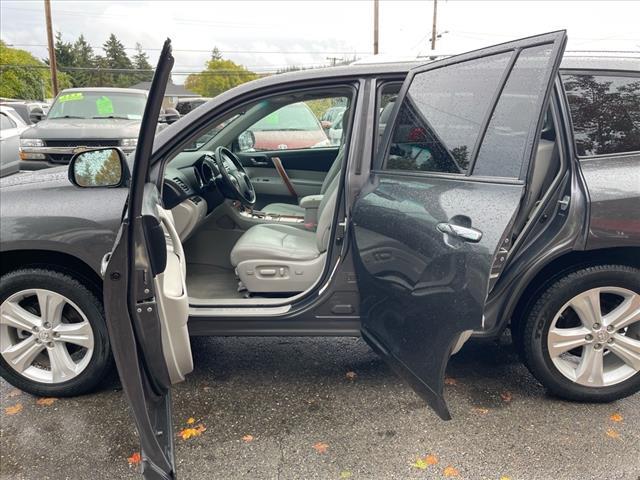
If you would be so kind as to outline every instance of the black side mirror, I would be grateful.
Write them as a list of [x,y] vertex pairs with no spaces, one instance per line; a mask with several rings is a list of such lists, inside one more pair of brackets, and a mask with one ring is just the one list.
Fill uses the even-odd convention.
[[164,122],[168,123],[166,124],[171,124],[175,122],[180,119],[180,114],[176,109],[170,108],[166,108],[163,116],[164,118]]
[[45,114],[41,107],[32,107],[29,113],[29,118],[32,123],[37,123],[41,121],[45,116]]
[[125,155],[119,148],[102,148],[83,151],[74,155],[70,161],[68,173],[70,182],[79,187],[85,188],[98,187],[118,187],[126,184],[129,177],[129,173]]

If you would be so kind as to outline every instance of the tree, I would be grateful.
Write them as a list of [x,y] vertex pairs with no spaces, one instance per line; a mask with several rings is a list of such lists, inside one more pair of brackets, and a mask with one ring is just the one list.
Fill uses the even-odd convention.
[[[148,55],[144,52],[140,43],[136,43],[136,53],[133,57],[133,65],[135,69],[140,70],[152,70],[153,68],[148,59]],[[153,77],[153,72],[144,72],[136,73],[135,76],[136,82],[151,81]]]
[[[30,53],[24,50],[9,47],[0,39],[0,97],[35,100],[36,99],[43,100],[52,96],[51,87],[50,73],[46,64],[40,61]],[[58,78],[60,89],[70,85],[69,77],[58,71]]]
[[197,74],[192,74],[188,76],[185,82],[185,87],[203,96],[213,97],[229,89],[246,82],[258,78],[258,75],[248,70],[243,66],[237,64],[230,60],[223,59],[221,53],[215,46],[212,52],[211,59],[207,62],[205,70]]
[[[116,36],[112,33],[103,45],[103,49],[105,53],[105,57],[107,68],[112,69],[132,69],[133,67],[131,60],[127,56],[124,45],[118,40]],[[109,77],[112,86],[123,87],[129,87],[133,82],[131,73],[119,72],[110,72]]]
[[56,33],[54,48],[56,57],[56,61],[57,65],[64,67],[69,67],[74,66],[75,60],[73,46],[70,42],[63,42],[62,37],[61,31]]
[[[73,51],[74,65],[72,66],[83,68],[95,68],[95,57],[92,46],[86,41],[85,37],[81,34],[73,45]],[[78,71],[70,72],[72,79],[73,86],[78,87],[83,87],[94,86],[96,75],[94,72],[87,70],[80,70]]]

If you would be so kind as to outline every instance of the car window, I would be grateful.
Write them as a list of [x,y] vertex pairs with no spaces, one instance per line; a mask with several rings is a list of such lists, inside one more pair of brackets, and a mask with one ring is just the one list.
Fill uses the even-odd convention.
[[347,105],[347,97],[328,97],[287,104],[264,116],[257,121],[238,137],[236,142],[237,150],[241,152],[317,148],[330,146],[329,131],[334,124],[338,114],[344,111]]
[[5,114],[4,113],[0,113],[0,130],[4,130],[16,128],[16,123]]
[[519,55],[506,83],[491,119],[479,150],[473,173],[476,175],[518,178],[524,161],[523,155],[532,125],[530,124],[541,98],[544,94],[547,85],[544,75],[551,57],[552,45],[548,44],[524,49]]
[[575,74],[563,74],[562,79],[567,96],[573,124],[575,145],[578,155],[587,156],[640,151],[640,76],[630,76]]
[[397,82],[389,82],[383,84],[379,91],[377,101],[378,123],[378,134],[375,138],[374,150],[377,149],[389,121],[391,113],[401,87],[403,83]]
[[133,93],[106,91],[73,91],[62,93],[57,97],[48,114],[47,119],[68,118],[120,118],[132,120],[141,120],[147,100],[146,95],[139,93]]
[[385,160],[385,169],[464,174],[468,169],[472,150],[480,132],[482,123],[512,53],[508,52],[465,62],[416,74],[404,99],[394,126],[390,148]]

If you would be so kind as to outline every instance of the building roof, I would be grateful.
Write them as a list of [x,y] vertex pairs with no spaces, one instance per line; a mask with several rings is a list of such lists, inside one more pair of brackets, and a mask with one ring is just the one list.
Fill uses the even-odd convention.
[[[183,85],[177,85],[170,81],[167,85],[165,93],[165,96],[172,97],[199,97],[199,95],[186,89]],[[139,89],[148,91],[150,90],[151,82],[140,82],[128,88],[131,89]]]

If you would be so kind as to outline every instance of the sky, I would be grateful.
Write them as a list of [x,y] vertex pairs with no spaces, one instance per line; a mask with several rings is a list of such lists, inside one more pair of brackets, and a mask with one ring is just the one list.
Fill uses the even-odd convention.
[[[202,70],[213,46],[217,46],[224,56],[254,71],[272,71],[293,65],[308,67],[329,64],[331,57],[367,57],[373,53],[373,0],[347,1],[140,1],[89,1],[51,0],[54,31],[60,31],[65,41],[73,41],[83,33],[96,52],[102,55],[101,46],[110,33],[115,33],[132,55],[135,43],[140,43],[154,64],[165,37],[171,37],[176,60],[173,79],[181,84],[186,76],[179,73]],[[547,31],[566,29],[569,37],[568,50],[640,52],[640,1],[484,1],[438,0],[437,32],[442,36],[437,40],[436,53],[453,54]],[[408,59],[429,53],[433,10],[433,0],[397,1],[380,0],[379,51],[383,58]],[[33,1],[0,0],[0,38],[7,43],[30,51],[40,59],[47,56],[43,0]]]

